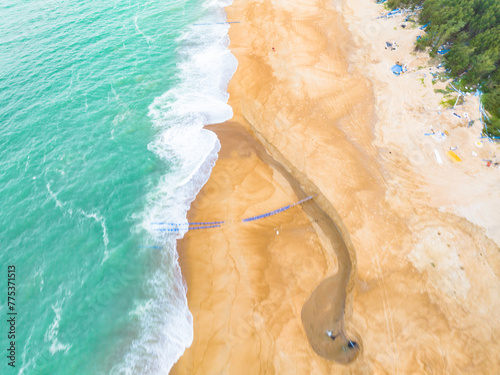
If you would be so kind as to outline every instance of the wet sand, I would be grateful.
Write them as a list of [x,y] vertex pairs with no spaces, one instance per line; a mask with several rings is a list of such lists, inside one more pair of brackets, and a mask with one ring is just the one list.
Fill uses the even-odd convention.
[[[332,363],[313,354],[308,338],[322,356],[342,362],[354,358],[359,350],[358,344],[353,341],[350,348],[342,322],[350,263],[345,245],[334,223],[313,200],[275,215],[245,224],[240,219],[264,213],[308,197],[291,175],[267,153],[245,128],[235,122],[207,127],[216,132],[222,145],[218,161],[208,182],[196,200],[189,214],[190,221],[210,221],[229,220],[228,224],[218,228],[188,232],[179,247],[181,267],[187,282],[189,304],[194,317],[195,341],[172,370],[171,374],[216,373],[260,373],[289,372],[293,369],[331,371]],[[333,274],[318,289],[311,298],[311,293],[324,278]],[[315,310],[318,301],[322,301],[322,312]],[[327,330],[332,331],[335,341],[326,334]],[[289,351],[293,347],[300,351],[301,355]],[[302,320],[308,325],[305,334],[302,324]],[[323,303],[326,294],[329,302]]]
[[[486,144],[480,150],[473,147],[479,131],[454,120],[449,110],[437,109],[442,98],[422,68],[429,59],[411,54],[417,30],[400,30],[397,18],[383,23],[375,18],[384,9],[367,0],[264,3],[244,0],[227,7],[228,21],[241,21],[230,28],[231,49],[239,62],[238,70],[229,85],[230,103],[234,111],[233,122],[243,127],[264,145],[273,158],[260,157],[239,130],[231,133],[232,124],[221,124],[222,153],[209,181],[198,197],[189,216],[194,221],[210,221],[229,218],[232,223],[218,231],[189,231],[180,249],[182,268],[187,281],[189,305],[194,317],[195,341],[174,368],[173,374],[282,374],[374,374],[498,374],[500,286],[500,179],[497,170],[485,168],[481,160],[498,152],[495,145]],[[285,206],[302,198],[296,184],[313,196],[322,213],[309,213],[307,204],[253,223],[243,224],[238,220]],[[413,59],[413,73],[395,78],[388,68],[397,60]],[[329,220],[333,220],[345,244],[346,252],[320,224]],[[449,134],[443,143],[424,135],[431,125]],[[458,145],[463,162],[455,164],[445,157],[448,147]],[[397,39],[401,47],[391,55],[383,48],[386,40]],[[356,340],[355,358],[341,356],[350,339]],[[455,109],[476,116],[474,98],[468,98],[465,106]],[[288,180],[271,161],[276,159],[294,178]],[[436,163],[435,151],[442,154],[443,164]],[[344,324],[347,337],[336,336]],[[321,332],[329,330],[334,340]]]

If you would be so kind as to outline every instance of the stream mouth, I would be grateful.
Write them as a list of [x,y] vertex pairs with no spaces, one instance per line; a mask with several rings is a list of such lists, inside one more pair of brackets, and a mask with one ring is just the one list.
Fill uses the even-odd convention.
[[[346,331],[344,319],[348,285],[352,267],[348,249],[341,233],[334,220],[313,199],[305,202],[300,206],[308,216],[316,231],[321,231],[324,237],[330,242],[330,247],[336,252],[330,256],[338,258],[338,269],[337,273],[324,279],[316,288],[305,302],[301,312],[301,320],[309,342],[313,350],[322,357],[343,364],[347,364],[355,360],[361,350],[361,341],[352,334]],[[300,200],[304,199],[310,196],[290,172],[279,162],[271,156],[263,145],[258,141],[240,124],[230,121],[223,124],[211,125],[206,127],[216,133],[231,132],[237,132],[250,145],[253,152],[264,162],[284,177]]]
[[344,322],[345,298],[345,283],[341,276],[337,276],[341,272],[339,264],[339,273],[329,277],[322,281],[304,304],[301,314],[302,322],[309,342],[314,351],[322,357],[343,364],[347,364],[355,360],[361,349],[358,339],[351,335],[346,333]]
[[303,209],[310,218],[314,218],[318,228],[330,242],[331,246],[335,251],[338,261],[338,269],[337,273],[324,279],[316,288],[305,302],[301,312],[301,319],[309,342],[314,351],[322,357],[343,364],[347,364],[355,360],[361,350],[360,340],[353,335],[346,332],[344,320],[348,284],[352,266],[347,247],[343,238],[336,224],[319,206],[316,202],[307,203],[303,205]]

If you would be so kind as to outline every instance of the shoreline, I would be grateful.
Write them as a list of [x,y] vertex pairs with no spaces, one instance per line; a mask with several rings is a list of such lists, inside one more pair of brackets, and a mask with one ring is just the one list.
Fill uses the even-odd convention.
[[[288,171],[336,223],[348,249],[352,270],[346,290],[345,312],[348,336],[361,340],[361,354],[347,366],[323,359],[313,352],[301,321],[301,311],[314,290],[331,275],[341,275],[338,258],[305,206],[286,211],[248,229],[233,224],[219,233],[188,233],[183,241],[181,264],[188,286],[188,299],[194,318],[195,341],[174,368],[172,374],[239,372],[245,367],[248,373],[288,372],[343,373],[412,373],[431,368],[438,373],[494,373],[500,366],[494,355],[500,348],[494,337],[500,333],[500,318],[493,318],[499,306],[500,290],[491,287],[500,281],[498,206],[500,199],[493,189],[500,181],[491,169],[484,169],[479,159],[493,150],[490,144],[476,150],[470,139],[475,131],[454,120],[448,109],[438,109],[441,96],[435,92],[424,54],[413,56],[409,74],[395,78],[388,68],[392,60],[410,58],[415,30],[396,31],[398,20],[380,22],[374,19],[383,8],[369,1],[299,4],[262,4],[244,0],[227,7],[228,21],[242,21],[230,29],[231,49],[239,62],[238,70],[229,85],[230,103],[234,111],[233,120],[263,144],[275,160]],[[301,199],[264,156],[265,164],[248,146],[236,146],[237,132],[220,140],[223,146],[237,152],[221,152],[212,176],[197,198],[188,217],[201,221],[220,219],[206,214],[218,212],[233,220],[266,212]],[[446,158],[446,150],[458,144],[463,163],[456,164]],[[384,40],[397,38],[402,47],[392,55],[383,49]],[[423,135],[431,127],[448,134],[444,141]],[[334,309],[329,293],[320,293],[318,306]],[[467,98],[467,103],[457,110],[475,115],[473,98]],[[210,256],[199,255],[195,249],[209,250]],[[476,190],[485,195],[470,195]]]
[[[296,182],[241,125],[232,122],[207,127],[218,135],[222,145],[218,162],[209,181],[200,194],[189,213],[189,219],[194,221],[220,219],[229,218],[228,224],[215,230],[189,232],[180,242],[179,251],[184,253],[179,260],[188,285],[188,298],[194,318],[195,341],[172,370],[171,374],[193,374],[201,366],[200,372],[216,373],[236,362],[258,372],[264,367],[272,366],[255,347],[271,345],[268,350],[277,352],[280,345],[287,347],[292,343],[310,356],[312,352],[302,328],[301,319],[302,306],[312,291],[323,278],[339,268],[339,261],[333,252],[335,247],[328,244],[331,229],[328,218],[312,200],[273,216],[249,223],[242,223],[241,218],[263,213],[305,197],[305,193]],[[328,372],[332,364],[318,356],[318,364]],[[283,261],[292,263],[285,275],[280,275]],[[246,193],[254,185],[259,186],[260,192]],[[226,352],[233,352],[237,347],[239,353],[226,359]],[[282,316],[276,317],[276,310],[280,310]],[[289,284],[289,276],[297,281]],[[260,195],[265,204],[256,200]],[[291,329],[293,334],[282,332]],[[311,221],[315,223],[316,229],[312,228]],[[253,208],[247,202],[257,204]],[[205,352],[213,353],[207,358]],[[307,261],[305,256],[313,254]],[[287,252],[285,261],[283,251]],[[248,278],[254,281],[244,282]]]

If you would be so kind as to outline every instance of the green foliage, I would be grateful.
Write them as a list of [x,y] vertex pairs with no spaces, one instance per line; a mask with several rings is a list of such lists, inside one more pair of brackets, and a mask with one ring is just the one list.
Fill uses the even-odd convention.
[[440,104],[445,108],[449,108],[453,107],[456,101],[456,98],[452,98],[447,100],[443,99]]
[[496,137],[500,137],[500,119],[496,118],[492,118],[487,125],[486,129],[488,134],[493,136]]
[[422,3],[422,0],[388,0],[388,2],[387,3],[390,8],[393,9],[401,7],[414,7]]
[[436,93],[440,93],[445,95],[448,94],[448,91],[441,89],[434,89],[435,94]]
[[483,100],[485,108],[493,117],[488,125],[488,132],[492,135],[500,136],[500,0],[388,0],[388,5],[393,8],[404,7],[411,7],[422,4],[423,8],[421,12],[419,21],[423,24],[428,24],[425,35],[417,41],[416,48],[422,50],[428,48],[431,56],[435,56],[437,52],[444,45],[451,49],[444,57],[444,62],[451,75],[455,77],[460,77],[462,83],[466,85],[479,85],[484,93]]
[[483,96],[483,103],[486,108],[491,108],[490,113],[493,116],[500,118],[500,90],[496,89],[491,91]]
[[463,72],[470,66],[471,58],[471,53],[472,53],[471,49],[464,45],[461,44],[451,49],[449,53],[445,55],[446,57],[446,62],[447,66],[450,70],[450,73],[454,76],[456,76]]

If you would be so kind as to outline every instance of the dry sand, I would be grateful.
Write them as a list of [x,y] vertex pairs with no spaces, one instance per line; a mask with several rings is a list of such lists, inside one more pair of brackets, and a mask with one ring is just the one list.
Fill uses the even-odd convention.
[[[425,54],[412,55],[414,38],[422,31],[398,27],[402,19],[376,20],[383,8],[368,0],[302,2],[237,0],[228,10],[228,20],[241,22],[230,29],[231,47],[240,65],[229,86],[235,122],[224,124],[217,130],[223,147],[213,174],[194,204],[190,219],[206,221],[231,218],[231,224],[219,230],[189,232],[180,248],[181,262],[188,287],[188,301],[194,317],[195,342],[174,368],[172,374],[311,374],[333,373],[374,374],[498,374],[500,370],[498,337],[500,333],[500,170],[486,167],[483,159],[494,159],[498,146],[485,142],[481,148],[475,146],[480,131],[478,123],[470,128],[451,113],[477,118],[477,100],[471,97],[453,111],[438,107],[443,95],[433,92],[445,84],[432,84]],[[318,224],[328,219],[322,214],[307,213],[306,204],[254,223],[240,224],[239,219],[273,210],[302,198],[294,183],[260,154],[239,126],[249,129],[291,174],[329,217],[333,218],[343,236],[352,266],[346,291],[347,297],[345,322],[348,335],[357,339],[362,351],[349,366],[318,357],[309,344],[310,332],[300,319],[304,304],[324,279],[343,273],[338,250]],[[335,310],[343,296],[325,293],[313,298],[317,309]],[[396,61],[410,61],[411,72],[396,78],[388,69]],[[456,146],[461,163],[452,163],[445,152]],[[423,135],[432,128],[436,132],[447,131],[445,140]],[[396,40],[401,47],[393,52],[384,49],[385,41]],[[323,330],[322,318],[313,323]]]

